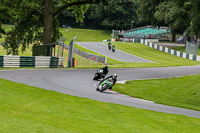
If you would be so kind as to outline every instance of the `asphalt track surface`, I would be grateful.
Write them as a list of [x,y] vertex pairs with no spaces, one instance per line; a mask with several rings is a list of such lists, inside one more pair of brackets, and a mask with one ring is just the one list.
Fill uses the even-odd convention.
[[117,49],[117,47],[115,53],[110,50],[109,51],[107,45],[103,44],[105,43],[91,42],[75,42],[79,45],[87,49],[91,50],[100,54],[111,58],[119,61],[128,62],[133,62],[148,63],[153,63],[153,62],[139,57],[129,54]]
[[[133,107],[162,112],[173,114],[177,114],[182,115],[193,117],[200,118],[200,111],[196,111],[192,110],[175,107],[165,105],[157,104],[151,101],[148,101],[127,96],[108,90],[103,93],[96,91],[96,87],[97,81],[93,81],[92,79],[96,71],[95,69],[45,69],[41,70],[36,69],[32,70],[0,70],[0,78],[1,78],[24,84],[41,88],[48,90],[56,91],[61,93],[68,94],[75,96],[82,97],[104,102],[119,104]],[[167,78],[187,75],[200,74],[200,66],[186,66],[184,67],[173,67],[151,68],[140,68],[114,69],[110,69],[109,75],[117,73],[118,77],[118,81],[129,80],[147,79],[162,78]]]

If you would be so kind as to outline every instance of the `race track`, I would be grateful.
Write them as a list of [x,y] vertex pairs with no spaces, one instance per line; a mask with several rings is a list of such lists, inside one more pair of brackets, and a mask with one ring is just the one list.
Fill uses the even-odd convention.
[[116,52],[114,53],[107,49],[109,48],[105,45],[106,44],[95,42],[75,42],[79,45],[83,47],[98,53],[105,56],[119,61],[128,62],[133,62],[148,63],[153,63],[153,62],[139,57],[129,54],[117,49],[116,47]]
[[[83,97],[104,102],[119,104],[133,107],[151,110],[161,112],[183,115],[200,118],[200,112],[187,109],[180,108],[153,103],[153,102],[130,97],[125,95],[119,94],[113,91],[107,91],[104,93],[97,92],[95,89],[95,85],[99,82],[92,80],[93,76],[96,71],[95,69],[45,69],[41,70],[36,69],[32,70],[0,70],[0,78],[7,79],[16,82],[22,83],[33,86],[66,94],[69,94],[74,96]],[[200,74],[200,66],[188,66],[184,67],[173,67],[151,68],[138,68],[116,69],[110,69],[109,75],[114,74],[112,73],[117,73],[118,77],[118,81],[121,80],[132,80],[141,79],[164,78],[188,75]]]

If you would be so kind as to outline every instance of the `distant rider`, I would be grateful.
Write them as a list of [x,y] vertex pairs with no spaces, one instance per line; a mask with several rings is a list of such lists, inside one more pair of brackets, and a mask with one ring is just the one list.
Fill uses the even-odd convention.
[[111,50],[111,47],[112,45],[110,41],[108,44],[108,49]]
[[115,45],[112,45],[112,52],[115,52]]

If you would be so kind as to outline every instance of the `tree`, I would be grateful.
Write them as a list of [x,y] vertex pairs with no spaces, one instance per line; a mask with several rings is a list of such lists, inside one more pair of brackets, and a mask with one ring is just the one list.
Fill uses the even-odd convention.
[[186,2],[183,1],[185,0],[168,0],[170,1],[161,2],[156,8],[156,12],[154,13],[154,17],[159,21],[164,21],[169,27],[171,31],[172,35],[172,41],[176,41],[176,32],[182,30],[180,31],[185,31],[187,28],[189,23],[188,14],[188,7]]
[[139,7],[137,11],[137,14],[141,22],[145,22],[147,24],[157,25],[159,26],[162,24],[166,25],[170,28],[172,35],[172,41],[175,41],[176,37],[176,32],[179,31],[183,32],[183,31],[187,30],[187,31],[190,35],[195,34],[195,36],[199,36],[200,26],[200,0],[147,0],[149,1],[143,0],[139,0],[138,5]]
[[2,24],[1,20],[2,20],[5,19],[3,20],[11,18],[10,14],[9,13],[7,8],[1,7],[0,8],[0,35],[3,34],[5,34],[5,30],[2,28]]
[[156,7],[165,0],[138,0],[137,6],[138,4],[137,15],[139,20],[137,20],[141,23],[155,25],[161,25],[159,24],[163,22],[161,22],[156,19],[154,15],[156,11]]
[[86,20],[86,25],[93,25],[93,27],[99,27],[107,29],[130,29],[131,27],[131,22],[134,21],[136,22],[136,5],[134,1],[132,0],[110,0],[107,5],[95,5],[90,7],[87,13]]
[[4,46],[6,49],[8,54],[18,54],[18,50],[20,46],[22,51],[24,51],[29,45],[30,44],[40,44],[40,43],[44,44],[48,44],[56,41],[61,35],[58,28],[59,24],[57,19],[57,15],[61,12],[65,10],[72,10],[76,17],[77,21],[82,21],[84,17],[84,13],[87,11],[88,7],[90,4],[94,4],[106,2],[106,0],[16,0],[15,2],[7,0],[3,0],[0,4],[0,6],[5,7],[9,7],[10,12],[12,12],[13,20],[15,23],[15,25],[11,32],[7,33],[7,36],[5,40],[5,44]]
[[190,9],[189,14],[190,24],[187,30],[189,35],[192,36],[196,36],[196,41],[199,37],[200,39],[200,7],[199,9],[200,5],[200,0],[192,0],[186,3],[191,7],[191,11]]

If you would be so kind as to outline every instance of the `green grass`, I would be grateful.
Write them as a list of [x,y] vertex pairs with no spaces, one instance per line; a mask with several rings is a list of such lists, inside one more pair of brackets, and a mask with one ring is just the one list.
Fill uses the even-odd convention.
[[200,129],[200,119],[196,118],[189,117],[177,115],[168,114],[157,112],[140,109],[119,105],[109,103],[105,103],[92,100],[84,98],[80,98],[59,93],[53,91],[49,91],[17,83],[11,82],[6,80],[0,79],[0,85],[1,83],[0,92],[0,132],[13,133],[39,133],[37,132],[47,133],[100,133],[104,132],[109,133],[170,133],[174,132],[179,133],[199,133]]
[[196,75],[194,76],[188,76],[176,78],[166,79],[159,79],[143,80],[139,80],[129,81],[125,84],[118,84],[114,86],[114,90],[119,92],[130,96],[149,100],[153,101],[157,103],[165,104],[175,106],[192,109],[200,111],[200,79],[200,75]]
[[[21,52],[21,50],[19,50],[19,55],[22,56],[32,56],[32,47],[30,47],[25,50],[27,51]],[[3,46],[0,45],[0,55],[7,55],[6,51],[3,47]]]
[[115,67],[125,66],[126,67],[160,67],[173,66],[177,66],[194,65],[199,65],[200,63],[200,62],[198,62],[182,58],[171,55],[151,48],[142,44],[136,43],[130,43],[116,42],[114,43],[116,47],[116,48],[126,52],[137,56],[154,62],[156,63],[130,63],[115,65]]
[[[79,41],[82,42],[99,42],[106,39],[110,39],[111,37],[111,31],[109,30],[101,30],[85,29],[80,29],[74,28],[70,29],[64,28],[60,28],[60,30],[65,38],[66,38],[66,39],[65,43],[66,42],[68,45],[70,41],[76,36],[77,36],[76,42],[77,41],[78,43]],[[10,25],[2,25],[2,27],[6,30],[4,31],[8,31],[14,26]],[[3,42],[4,40],[4,38],[0,38],[0,42]],[[68,32],[65,31],[68,30]]]
[[[65,38],[67,38],[66,42],[68,45],[70,41],[76,36],[77,36],[76,42],[101,42],[103,40],[110,39],[111,37],[111,31],[101,30],[85,29],[78,29],[74,28],[70,29],[62,28],[60,30]],[[68,32],[65,31],[68,30]]]
[[[11,31],[11,28],[14,26],[10,25],[3,24],[2,27],[7,33],[10,29]],[[1,39],[0,37],[0,43],[3,43],[4,41],[4,37],[3,35]]]
[[[145,59],[155,62],[156,63],[130,63],[117,61],[113,59],[109,58],[108,59],[108,63],[111,68],[118,68],[122,67],[126,68],[133,67],[158,67],[177,66],[181,66],[196,65],[200,65],[200,62],[198,62],[182,58],[171,55],[151,48],[142,44],[136,43],[117,42],[112,43],[115,44],[116,48],[118,49]],[[82,47],[78,45],[75,45],[75,47],[83,51],[101,56],[104,56],[100,54],[87,49]]]

